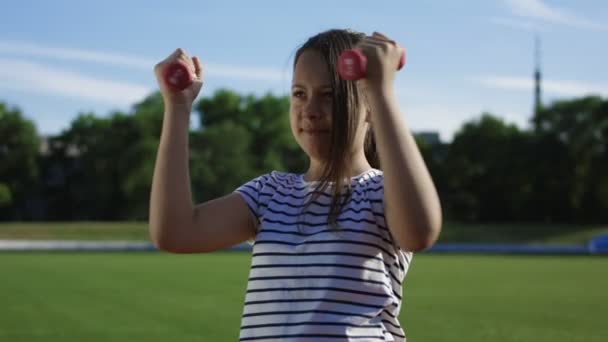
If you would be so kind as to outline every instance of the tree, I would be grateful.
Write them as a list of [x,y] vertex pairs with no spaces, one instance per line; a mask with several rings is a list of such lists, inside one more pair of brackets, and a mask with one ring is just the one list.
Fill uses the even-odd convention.
[[[438,189],[447,218],[470,221],[606,222],[608,217],[608,101],[596,96],[555,102],[543,108],[533,119],[534,130],[524,131],[485,112],[478,119],[465,123],[456,134],[452,143],[427,145],[419,138],[417,143]],[[134,105],[129,113],[115,112],[103,117],[81,112],[60,135],[45,138],[42,153],[35,127],[20,111],[0,103],[0,219],[103,220],[147,219],[150,188],[163,120],[163,99],[158,91]],[[194,201],[203,201],[225,195],[252,178],[272,170],[304,173],[308,160],[292,137],[289,121],[289,97],[269,94],[244,96],[228,90],[220,90],[194,104],[194,109],[201,123],[201,128],[190,132],[190,174]],[[45,215],[33,212],[41,198],[46,204]]]
[[[80,113],[72,122],[69,128],[60,134],[59,139],[64,147],[63,153],[67,153],[68,149],[72,148],[76,151],[78,162],[77,169],[63,171],[69,177],[66,184],[70,200],[65,204],[69,203],[69,208],[64,208],[63,212],[72,219],[84,220],[105,219],[113,219],[114,215],[112,202],[123,200],[117,196],[118,181],[115,167],[118,163],[118,151],[122,151],[125,145],[116,138],[116,132],[110,132],[111,119],[96,117],[94,113]],[[112,145],[116,146],[117,141],[120,146],[120,150],[109,147]],[[113,115],[121,115],[117,113]]]
[[247,97],[243,117],[247,119],[245,127],[253,134],[252,144],[250,150],[253,155],[261,157],[254,160],[256,169],[260,173],[268,172],[270,170],[278,170],[294,172],[299,172],[303,171],[307,164],[307,158],[295,141],[291,132],[289,117],[289,100],[286,96],[280,97],[276,97],[268,94],[260,98],[256,98],[252,96]]
[[200,125],[203,129],[225,121],[231,121],[237,124],[250,128],[249,125],[252,121],[251,118],[244,117],[244,100],[242,96],[232,91],[225,89],[219,89],[209,98],[202,98],[195,106],[195,108],[199,114]]
[[153,172],[155,164],[156,154],[161,134],[164,111],[163,104],[163,100],[160,92],[155,92],[133,107],[132,116],[137,128],[137,139],[132,139],[128,147],[124,152],[124,158],[129,161],[129,167],[125,169],[121,184],[126,200],[126,209],[128,213],[128,217],[132,219],[147,219],[149,202]]
[[596,221],[598,216],[607,217],[602,213],[608,211],[605,186],[606,182],[606,173],[597,172],[600,170],[605,170],[608,151],[608,101],[596,96],[589,96],[582,98],[558,101],[544,108],[535,115],[532,120],[539,139],[553,141],[554,145],[561,147],[568,160],[567,166],[571,174],[569,179],[560,179],[561,183],[565,181],[570,185],[567,197],[573,218],[578,221]]
[[226,121],[214,125],[202,131],[192,132],[190,140],[190,171],[194,200],[200,202],[223,196],[235,190],[240,185],[258,175],[253,165],[254,156],[250,154],[249,150],[252,138],[252,134],[243,127],[230,121]]
[[11,192],[9,188],[6,184],[2,183],[0,183],[0,208],[6,207],[12,204],[12,196]]
[[295,172],[302,171],[306,165],[307,159],[293,138],[291,133],[289,121],[289,99],[285,96],[279,97],[268,94],[259,98],[252,95],[246,96],[241,96],[229,90],[218,90],[212,97],[202,99],[195,107],[200,116],[202,130],[226,122],[231,122],[235,125],[241,127],[252,135],[248,149],[250,155],[257,156],[251,160],[254,171],[259,174],[274,170],[290,171]]
[[36,191],[39,173],[37,158],[39,151],[40,141],[34,123],[24,117],[18,108],[10,108],[4,103],[0,103],[0,183],[4,206],[0,211],[0,220],[10,220],[28,219],[28,194]]
[[525,218],[526,203],[525,198],[531,194],[531,185],[527,175],[527,170],[530,166],[528,148],[530,144],[528,135],[521,131],[514,125],[509,125],[488,113],[484,113],[479,120],[468,122],[457,132],[449,149],[445,164],[447,183],[447,192],[448,212],[457,219],[473,221],[502,221],[515,218]]

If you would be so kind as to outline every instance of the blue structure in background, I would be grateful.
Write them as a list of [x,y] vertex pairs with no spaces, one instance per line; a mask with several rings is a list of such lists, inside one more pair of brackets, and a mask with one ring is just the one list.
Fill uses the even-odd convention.
[[608,254],[608,234],[604,234],[606,235],[601,235],[594,238],[590,240],[588,244],[588,248],[591,254]]
[[567,245],[532,245],[502,244],[454,243],[448,243],[444,244],[438,243],[424,253],[467,253],[490,254],[524,254],[529,255],[533,254],[556,255],[586,255],[590,254],[590,250],[587,246]]

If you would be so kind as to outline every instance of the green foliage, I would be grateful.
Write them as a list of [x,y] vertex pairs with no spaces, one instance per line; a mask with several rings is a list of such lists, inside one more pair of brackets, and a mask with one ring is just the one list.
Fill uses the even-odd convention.
[[11,182],[10,186],[18,188],[26,184],[16,182],[17,180],[24,181],[34,181],[38,174],[36,162],[36,158],[38,154],[40,141],[37,135],[34,123],[24,117],[19,109],[15,108],[9,108],[4,104],[0,102],[0,177]]
[[125,195],[121,188],[121,183],[126,175],[125,171],[133,168],[133,163],[130,156],[131,141],[138,142],[137,127],[132,117],[116,112],[105,118],[100,118],[88,113],[80,114],[72,123],[69,129],[65,131],[60,135],[59,139],[64,147],[63,153],[67,157],[69,147],[77,151],[75,157],[79,163],[71,171],[67,181],[70,185],[69,200],[72,204],[70,215],[72,219],[88,220],[97,217],[101,219],[116,219],[121,217],[121,212],[125,207]]
[[260,97],[250,96],[241,96],[228,90],[219,90],[212,97],[202,99],[196,106],[200,119],[202,130],[191,135],[191,170],[194,187],[193,192],[197,200],[206,200],[227,194],[243,183],[255,177],[273,170],[297,172],[303,171],[307,161],[292,137],[289,124],[289,102],[287,97],[277,97],[270,94]]
[[225,121],[199,132],[192,133],[190,158],[191,168],[191,176],[193,180],[193,194],[197,201],[204,201],[228,194],[245,181],[256,176],[253,166],[253,157],[250,153],[249,147],[253,135],[243,127],[229,121]]
[[248,149],[251,155],[257,158],[251,158],[250,167],[254,174],[261,174],[273,170],[279,170],[296,172],[303,170],[307,163],[305,156],[300,150],[292,136],[289,123],[289,101],[286,96],[278,97],[268,94],[259,98],[252,96],[241,96],[228,90],[219,90],[210,98],[202,99],[196,107],[200,117],[201,126],[204,131],[208,128],[218,125],[224,122],[231,122],[235,125],[243,128],[252,135]]
[[591,215],[603,211],[602,219],[608,219],[608,208],[606,195],[606,188],[608,164],[608,101],[596,96],[591,96],[572,100],[555,102],[551,107],[545,108],[534,118],[535,128],[538,135],[562,143],[571,162],[570,166],[572,173],[569,183],[568,205],[572,210],[573,219],[584,220]]
[[467,221],[526,221],[595,223],[608,221],[608,189],[608,101],[595,97],[588,97],[579,99],[560,101],[542,109],[533,119],[534,131],[521,131],[513,125],[508,125],[489,114],[485,114],[478,120],[466,123],[456,135],[450,146],[443,168],[447,173],[446,186],[441,188],[445,207],[450,217]]
[[0,183],[0,208],[3,207],[9,206],[12,202],[12,195],[10,190],[6,184]]
[[[12,193],[33,197],[32,192],[26,193],[17,187],[32,182],[31,178],[37,174],[36,160],[40,163],[45,180],[38,190],[42,194],[44,205],[36,217],[33,213],[31,219],[60,220],[147,220],[150,189],[163,118],[163,99],[157,91],[134,105],[130,113],[114,112],[101,118],[94,113],[80,113],[74,118],[69,127],[57,136],[48,137],[46,154],[39,155],[37,137],[30,122],[22,119],[18,111],[9,111],[1,106],[2,124],[0,128],[3,144],[0,149],[3,159],[0,176],[16,181],[0,194],[7,213],[14,209],[9,202]],[[221,90],[208,98],[204,98],[195,104],[202,122],[202,130],[190,131],[190,169],[194,200],[203,201],[227,194],[243,183],[263,173],[273,170],[301,171],[307,162],[290,134],[288,113],[289,103],[287,97],[276,97],[269,94],[261,97],[243,96],[227,90]]]
[[520,131],[516,126],[507,124],[489,114],[483,114],[479,120],[467,123],[456,134],[450,147],[445,166],[448,170],[459,170],[451,173],[448,182],[448,193],[452,196],[449,209],[451,214],[460,219],[475,221],[495,220],[500,221],[510,218],[521,219],[526,218],[522,207],[531,190],[525,180],[527,159],[530,145],[529,135]]
[[[598,97],[583,97],[554,103],[541,109],[532,119],[533,130],[522,130],[487,113],[463,125],[450,144],[417,142],[424,159],[439,191],[446,219],[470,222],[523,222],[604,223],[608,221],[608,101]],[[42,146],[33,123],[23,117],[20,111],[0,103],[0,220],[147,220],[151,182],[163,120],[163,99],[159,92],[155,92],[134,105],[129,113],[114,112],[102,117],[94,113],[80,113],[61,134],[44,138]],[[201,128],[190,131],[190,173],[194,202],[205,201],[231,192],[246,181],[272,170],[304,173],[308,160],[292,137],[289,121],[289,97],[268,94],[262,96],[244,95],[223,89],[194,103],[194,118],[199,120]]]
[[[38,159],[40,142],[34,123],[24,117],[18,108],[11,108],[0,102],[0,182],[3,186],[1,193],[0,207],[5,207],[0,212],[0,220],[24,218],[27,214],[25,192],[32,192],[36,189],[39,175]],[[8,207],[8,203],[13,205]]]

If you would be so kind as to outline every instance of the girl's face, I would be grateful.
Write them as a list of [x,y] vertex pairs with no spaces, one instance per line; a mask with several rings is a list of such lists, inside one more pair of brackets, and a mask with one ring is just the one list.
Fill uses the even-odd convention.
[[297,142],[310,158],[322,161],[328,160],[329,156],[331,137],[333,90],[331,86],[331,79],[328,68],[321,54],[315,50],[309,49],[301,54],[295,66],[291,92],[290,111],[290,123],[292,132]]

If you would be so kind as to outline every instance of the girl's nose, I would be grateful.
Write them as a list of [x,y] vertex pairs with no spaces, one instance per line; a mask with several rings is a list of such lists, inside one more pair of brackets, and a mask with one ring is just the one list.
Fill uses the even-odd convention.
[[315,119],[320,118],[322,114],[321,111],[321,107],[317,100],[311,99],[305,106],[303,112],[304,117],[312,119],[315,118]]

